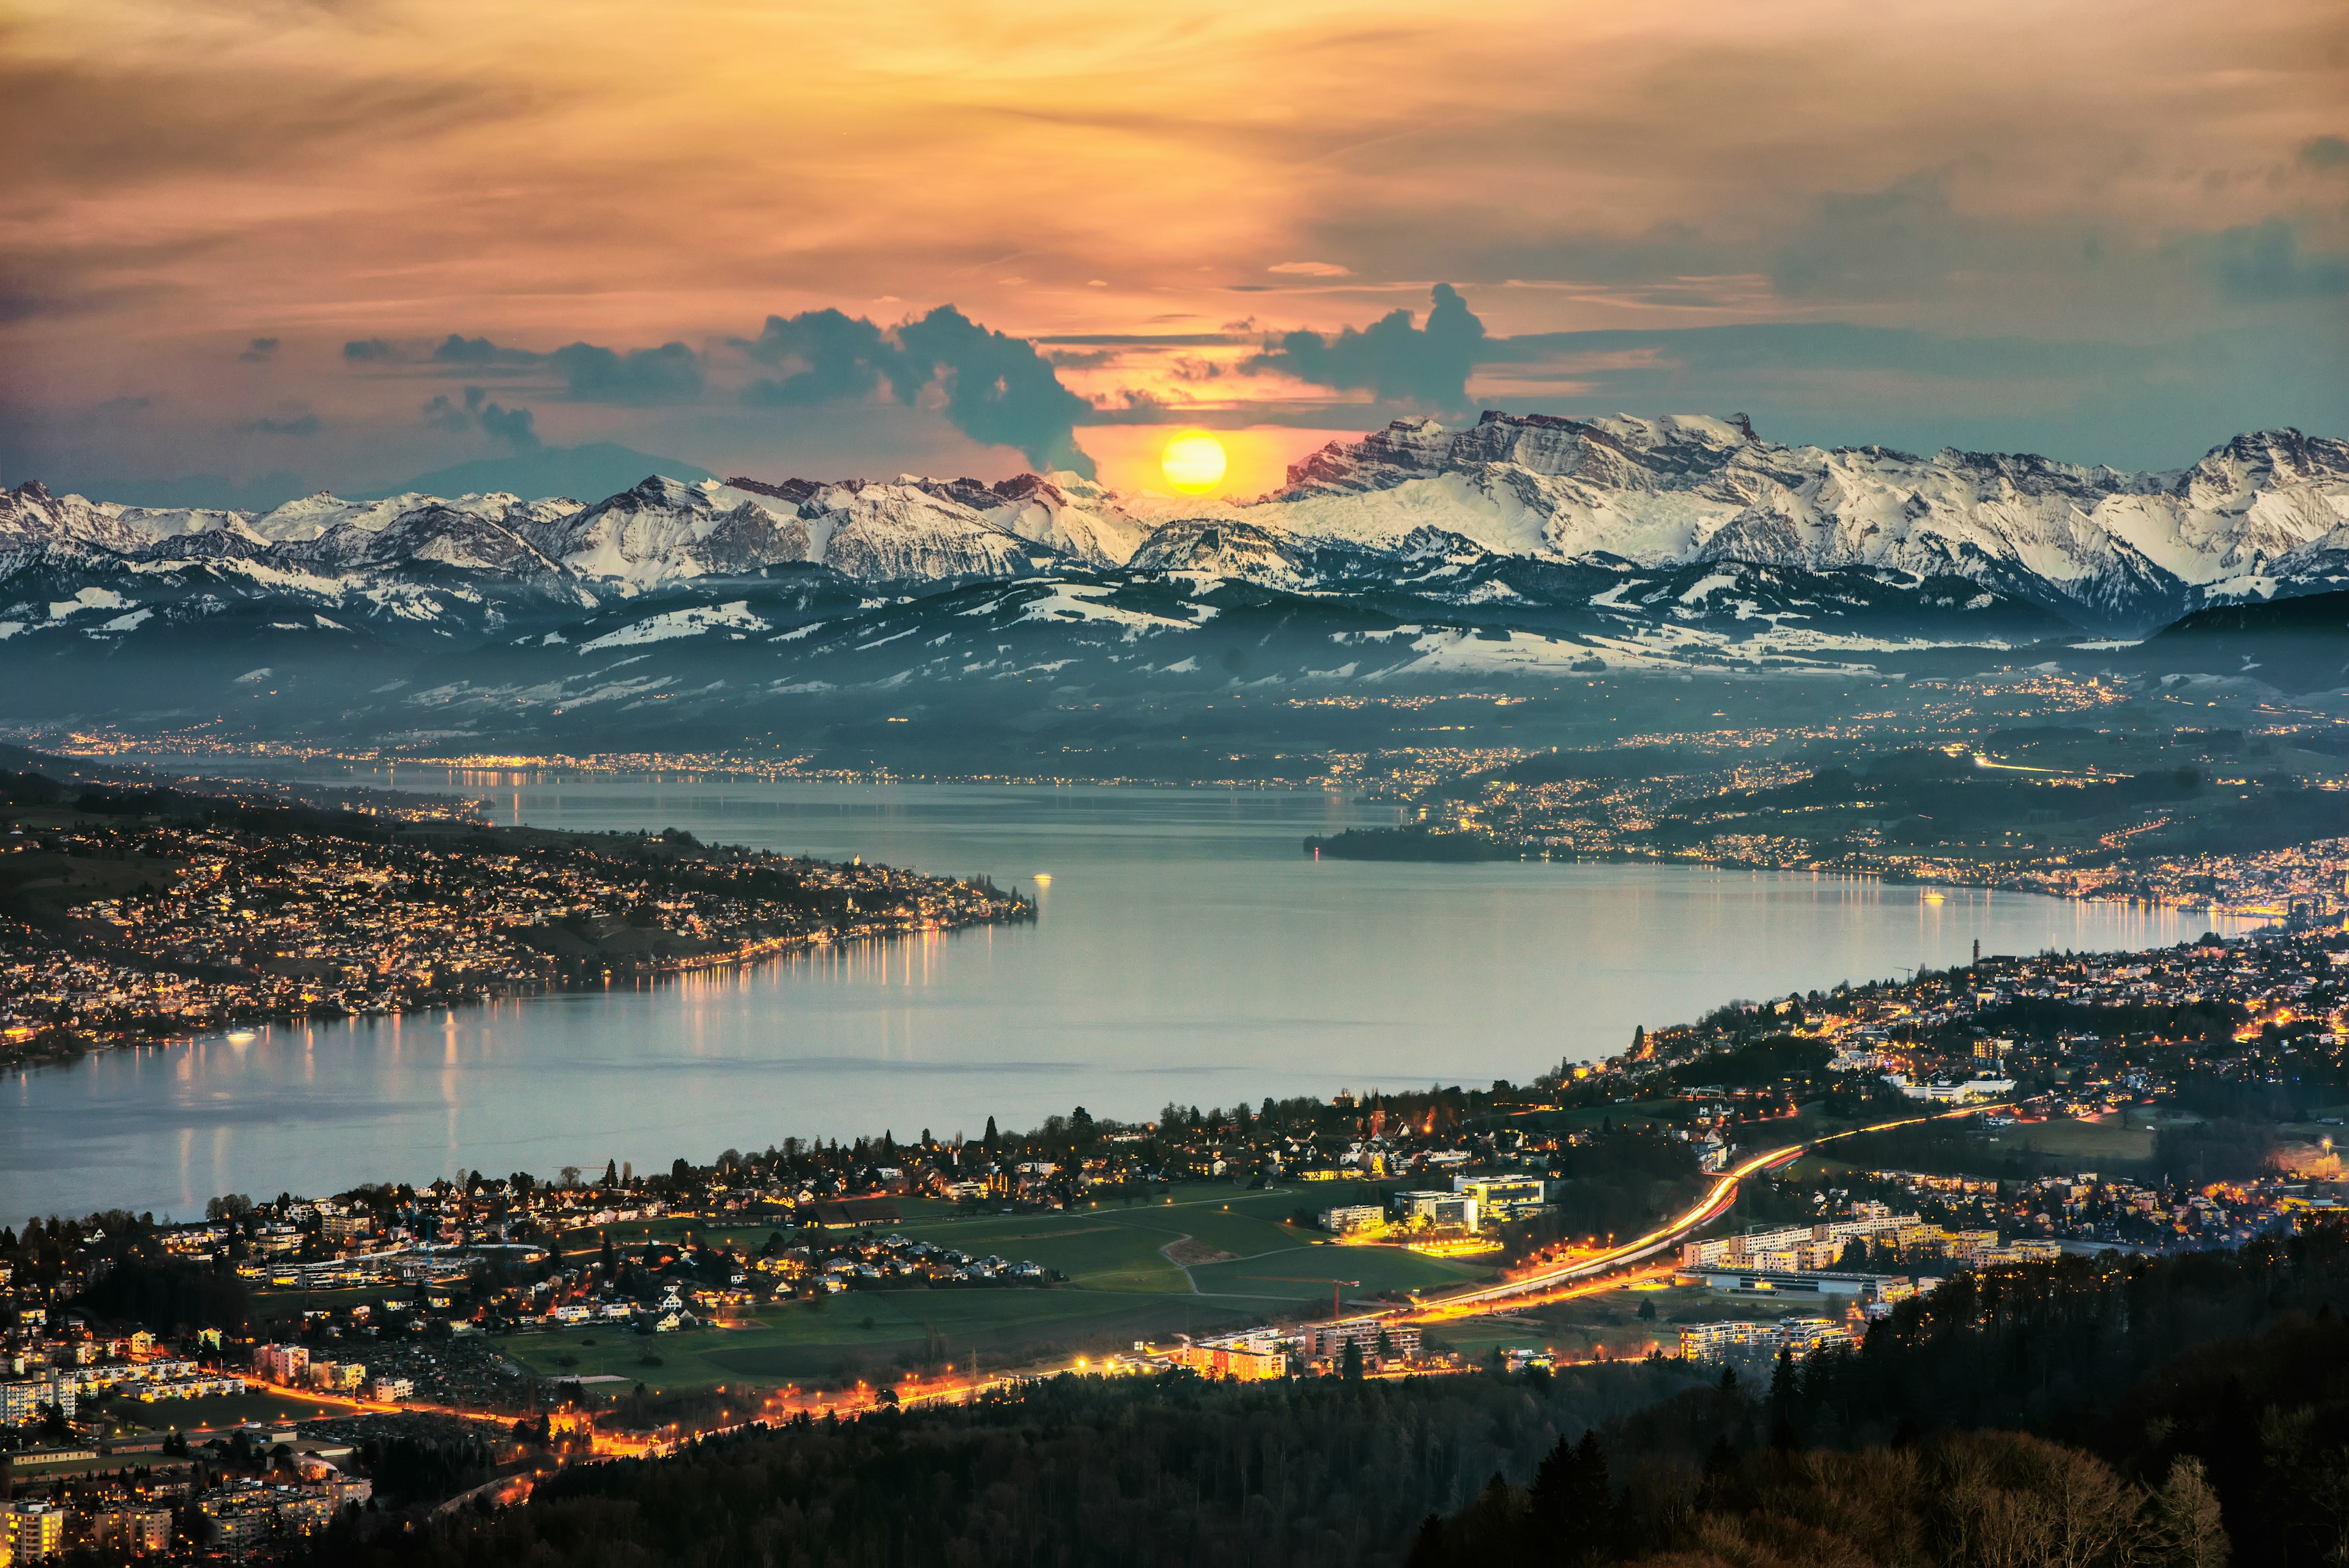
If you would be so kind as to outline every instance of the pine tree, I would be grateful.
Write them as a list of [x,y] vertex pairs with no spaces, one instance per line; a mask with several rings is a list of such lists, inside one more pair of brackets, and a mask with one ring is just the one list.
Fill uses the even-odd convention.
[[1570,1445],[1563,1437],[1537,1469],[1531,1494],[1532,1521],[1537,1541],[1546,1544],[1556,1561],[1578,1565],[1603,1560],[1608,1553],[1614,1496],[1603,1448],[1595,1431],[1588,1428],[1578,1442]]

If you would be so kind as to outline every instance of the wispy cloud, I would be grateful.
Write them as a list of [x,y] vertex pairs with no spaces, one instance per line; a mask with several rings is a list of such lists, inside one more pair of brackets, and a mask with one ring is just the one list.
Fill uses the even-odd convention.
[[[1727,367],[1572,371],[1506,347],[1556,333],[1818,327],[1754,342],[1746,385],[1842,431],[1901,405],[1886,378],[1925,377],[1961,420],[1971,383],[1928,371],[1808,363],[1830,327],[2064,346],[2075,368],[2031,385],[2087,387],[2109,356],[2142,349],[2175,365],[2190,344],[2233,367],[2283,354],[2266,387],[2298,389],[2302,423],[2338,420],[2343,400],[2299,375],[2294,341],[2340,341],[2349,289],[2349,153],[2332,57],[2338,17],[2307,0],[2140,8],[2117,23],[2072,7],[1901,7],[1795,0],[1759,27],[1731,0],[1631,10],[1495,0],[1474,25],[1402,0],[1212,1],[1174,28],[1149,11],[1040,0],[745,7],[727,0],[611,0],[587,14],[562,5],[106,3],[18,9],[0,41],[0,324],[11,398],[36,404],[13,462],[98,462],[98,441],[65,417],[135,384],[168,396],[109,448],[110,467],[272,466],[285,433],[222,412],[204,392],[227,349],[323,421],[309,447],[364,473],[448,440],[416,414],[436,389],[487,439],[456,387],[485,384],[502,410],[624,441],[833,441],[858,428],[1030,462],[1076,462],[1081,429],[1106,418],[1328,420],[1470,406],[1485,386],[1663,401],[1714,395]],[[2183,446],[2275,406],[2256,373],[2227,371],[2161,403],[2145,440]],[[2086,395],[2039,404],[2053,445],[2110,428]],[[797,327],[790,358],[761,363],[730,337],[771,311]],[[1475,307],[1422,305],[1438,279]]]

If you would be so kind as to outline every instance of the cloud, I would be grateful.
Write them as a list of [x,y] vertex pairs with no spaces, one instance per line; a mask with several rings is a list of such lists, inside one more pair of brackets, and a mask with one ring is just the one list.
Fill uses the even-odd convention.
[[[1060,383],[1056,371],[1028,340],[982,327],[948,305],[897,329],[897,337],[908,359],[928,368],[946,390],[946,413],[957,428],[978,441],[1017,448],[1040,470],[1069,469],[1091,478],[1094,464],[1076,445],[1073,426],[1091,412],[1091,405]],[[900,401],[913,399],[900,385]]]
[[1371,390],[1381,398],[1436,411],[1458,410],[1467,406],[1465,384],[1485,340],[1484,327],[1452,285],[1439,283],[1433,290],[1433,306],[1423,327],[1414,325],[1413,312],[1399,307],[1363,330],[1347,327],[1332,337],[1309,331],[1294,331],[1268,340],[1267,350],[1247,359],[1242,369],[1279,373],[1338,390]]
[[2302,144],[2297,153],[2298,161],[2304,166],[2312,169],[2329,170],[2349,164],[2349,140],[2338,135],[2328,134],[2316,137]]
[[292,437],[308,437],[319,434],[324,429],[323,421],[314,413],[305,413],[282,419],[258,418],[242,422],[236,428],[244,432]]
[[1875,191],[1826,193],[1819,198],[1806,221],[1794,226],[1769,266],[1770,280],[1780,296],[1792,299],[1897,299],[1940,293],[1952,271],[1980,265],[1983,225],[1953,210],[1948,170],[1920,171]]
[[690,400],[699,396],[705,384],[699,357],[682,342],[672,341],[656,348],[619,351],[582,341],[557,349],[543,358],[564,375],[571,398],[584,401],[642,404]]
[[[645,348],[619,349],[579,340],[545,354],[450,332],[430,349],[371,337],[345,344],[346,361],[514,369],[554,373],[568,400],[641,407],[733,402],[756,408],[810,409],[889,400],[902,406],[936,406],[957,430],[983,443],[1015,447],[1036,467],[1093,472],[1073,434],[1092,406],[1060,381],[1054,363],[1030,339],[987,328],[945,305],[890,327],[831,308],[768,317],[757,337],[728,338],[722,343],[763,372],[743,383],[741,361],[719,352],[716,360],[679,340]],[[537,441],[530,410],[484,406],[481,389],[468,388],[462,409],[444,393],[421,407],[425,424],[454,431],[475,428],[518,447]]]
[[732,340],[753,359],[788,373],[753,380],[744,390],[745,400],[767,407],[802,407],[870,400],[884,389],[900,404],[912,405],[933,386],[942,393],[945,414],[958,431],[985,443],[1014,447],[1040,470],[1071,469],[1091,477],[1094,465],[1075,443],[1074,426],[1092,413],[1091,405],[1060,383],[1054,364],[1030,340],[980,327],[950,305],[889,329],[832,309],[768,318],[758,338]]
[[746,400],[766,407],[802,407],[872,397],[885,379],[893,386],[919,386],[901,348],[875,323],[828,308],[788,317],[770,315],[757,338],[732,340],[759,364],[787,369],[785,376],[755,379],[745,390]]
[[1335,264],[1314,261],[1299,261],[1272,265],[1266,269],[1269,274],[1317,277],[1340,277],[1352,275],[1352,269]]
[[2293,225],[2273,215],[2257,225],[2239,225],[2221,232],[2202,247],[2209,254],[2222,294],[2242,301],[2284,301],[2332,296],[2349,293],[2349,255],[2302,252]]
[[517,452],[535,452],[543,444],[534,429],[534,416],[528,408],[506,408],[488,399],[486,389],[476,385],[464,388],[462,407],[445,394],[438,394],[421,408],[422,421],[434,429],[463,433],[477,428],[489,438]]
[[544,362],[548,356],[530,351],[502,347],[484,337],[468,338],[452,332],[430,352],[432,362],[472,367],[493,366],[528,366]]
[[700,355],[680,340],[652,348],[620,350],[579,340],[547,353],[501,344],[486,337],[450,332],[427,351],[418,343],[392,343],[378,337],[345,344],[346,360],[367,362],[417,362],[475,371],[489,369],[552,369],[561,376],[564,393],[571,400],[635,406],[694,401],[704,391],[704,368]]
[[274,337],[258,337],[250,338],[248,348],[238,356],[240,359],[251,362],[267,362],[274,358],[280,347],[280,340]]
[[328,70],[284,49],[240,59],[219,47],[221,31],[187,44],[175,57],[140,57],[137,44],[88,48],[81,59],[60,57],[54,32],[47,48],[32,48],[34,27],[10,27],[15,49],[0,57],[0,143],[11,148],[10,184],[19,190],[68,191],[85,198],[171,179],[215,180],[262,170],[284,172],[388,140],[415,145],[456,128],[489,125],[528,108],[531,85],[512,75],[470,82],[449,73],[405,71],[351,55],[352,70]]
[[530,409],[519,407],[506,409],[493,401],[484,404],[477,415],[483,431],[492,439],[516,451],[533,451],[540,447],[541,441],[534,430],[534,418]]
[[460,407],[445,394],[438,394],[421,408],[421,416],[424,423],[431,428],[460,433],[471,431],[474,422],[469,412]]

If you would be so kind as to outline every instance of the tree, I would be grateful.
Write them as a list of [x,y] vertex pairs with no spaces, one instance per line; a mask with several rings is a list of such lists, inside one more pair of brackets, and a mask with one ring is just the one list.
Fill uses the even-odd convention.
[[2170,1568],[2227,1568],[2230,1546],[2224,1529],[2219,1498],[2210,1486],[2201,1459],[2187,1454],[2173,1460],[2167,1480],[2152,1501],[2163,1562]]
[[1350,1338],[1345,1344],[1340,1359],[1340,1376],[1348,1382],[1361,1382],[1364,1376],[1364,1360],[1359,1340]]
[[1536,1540],[1566,1564],[1584,1564],[1602,1561],[1608,1553],[1613,1490],[1603,1448],[1595,1430],[1588,1429],[1571,1446],[1562,1436],[1537,1470],[1531,1495],[1531,1516]]

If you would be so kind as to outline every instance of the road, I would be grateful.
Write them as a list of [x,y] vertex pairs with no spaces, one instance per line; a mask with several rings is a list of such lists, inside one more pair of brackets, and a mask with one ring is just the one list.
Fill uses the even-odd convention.
[[1419,1322],[1477,1314],[1475,1309],[1494,1303],[1587,1282],[1675,1249],[1693,1233],[1733,1207],[1742,1180],[1787,1163],[1829,1142],[1865,1134],[2001,1108],[2000,1105],[1984,1103],[1857,1127],[1756,1154],[1721,1174],[1699,1201],[1661,1227],[1607,1250],[1496,1284],[1457,1293],[1404,1306],[1366,1314],[1344,1321],[1395,1320]]
[[[1755,1154],[1719,1175],[1697,1202],[1662,1226],[1619,1245],[1495,1284],[1354,1315],[1337,1321],[1422,1323],[1479,1314],[1495,1304],[1552,1293],[1577,1294],[1618,1285],[1630,1279],[1670,1272],[1670,1263],[1635,1270],[1672,1250],[1733,1207],[1742,1181],[1841,1138],[2001,1108],[2001,1104],[1984,1103],[1853,1128]],[[310,1402],[339,1405],[356,1413],[426,1412],[502,1425],[512,1424],[515,1416],[423,1403],[392,1405],[253,1381],[254,1389]],[[854,1415],[875,1407],[878,1395],[861,1387],[828,1397],[769,1395],[759,1416],[771,1421],[795,1413]],[[977,1381],[946,1381],[898,1390],[902,1403],[962,1402],[988,1389],[1024,1380],[1022,1373],[1010,1373]],[[657,1441],[644,1451],[659,1451]]]

